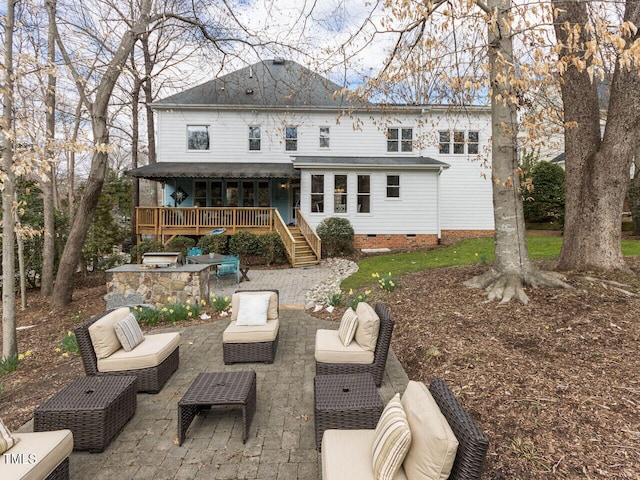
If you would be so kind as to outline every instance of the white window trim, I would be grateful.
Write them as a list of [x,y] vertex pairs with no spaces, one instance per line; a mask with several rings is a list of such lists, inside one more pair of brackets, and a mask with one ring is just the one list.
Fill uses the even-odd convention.
[[[295,125],[285,125],[284,132],[284,151],[287,152],[298,152],[299,150],[299,126]],[[287,135],[287,129],[289,129],[290,128],[294,128],[296,132],[296,134],[295,138],[288,139]],[[287,150],[287,141],[290,140],[295,140],[296,149],[292,150]]]
[[[414,140],[415,127],[403,126],[387,126],[387,132],[394,129],[398,131],[398,136],[397,140],[398,146],[398,151],[389,151],[388,148],[390,138],[385,134],[385,146],[387,155],[411,155],[415,154],[415,138]],[[402,138],[402,130],[407,130],[411,130],[411,151],[403,151],[402,148],[403,139]]]
[[[452,130],[438,130],[438,154],[448,156],[457,156],[478,155],[480,151],[480,130],[471,129],[463,130],[458,130],[454,129]],[[464,136],[463,153],[454,153],[455,137],[455,132],[463,132]],[[440,153],[440,147],[441,143],[440,140],[440,132],[449,132],[449,153]],[[478,132],[478,142],[473,142],[474,145],[477,145],[478,149],[478,153],[469,153],[469,132]]]
[[[318,142],[319,149],[324,150],[330,150],[331,148],[331,130],[330,126],[324,125],[319,127],[319,131],[318,132],[319,136],[318,138],[319,144]],[[324,139],[325,137],[328,141],[329,145],[327,146],[322,146],[322,139]],[[323,127],[324,128],[328,129],[328,134],[324,137],[323,138],[322,132]]]
[[[262,134],[262,126],[260,125],[249,125],[248,128],[247,132],[248,134],[246,147],[248,153],[259,153],[263,151],[262,148],[263,144],[262,139],[263,141]],[[251,140],[259,140],[260,142],[260,148],[257,150],[253,150],[250,148]],[[251,135],[251,129],[253,128],[259,128],[260,130],[260,137],[256,138],[252,138]]]
[[[385,174],[384,193],[385,193],[384,197],[386,201],[398,201],[402,199],[402,176],[399,174]],[[389,197],[387,191],[389,186],[388,181],[389,176],[398,176],[398,197]]]

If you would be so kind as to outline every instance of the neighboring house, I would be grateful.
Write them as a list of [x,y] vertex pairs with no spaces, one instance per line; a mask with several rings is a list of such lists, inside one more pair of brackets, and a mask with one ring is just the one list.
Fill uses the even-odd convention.
[[[258,63],[151,104],[156,114],[158,163],[129,171],[129,175],[163,182],[165,211],[200,212],[187,223],[202,222],[203,213],[234,212],[234,225],[218,216],[214,223],[231,233],[251,222],[270,229],[274,222],[269,213],[277,211],[284,224],[301,226],[306,237],[323,220],[329,217],[348,218],[355,231],[356,248],[402,248],[435,244],[448,235],[457,237],[493,233],[492,184],[487,160],[490,134],[490,111],[487,107],[409,106],[389,106],[361,103],[349,98],[338,85],[292,61],[277,59]],[[138,210],[138,233],[151,233],[141,227],[157,221],[152,212]],[[204,234],[206,229],[191,232],[156,227],[155,234]]]

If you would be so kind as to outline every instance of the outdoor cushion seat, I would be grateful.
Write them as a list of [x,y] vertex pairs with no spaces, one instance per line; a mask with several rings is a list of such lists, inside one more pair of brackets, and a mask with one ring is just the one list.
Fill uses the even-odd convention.
[[316,332],[315,343],[315,358],[316,362],[335,363],[371,364],[374,359],[374,352],[372,351],[363,349],[356,341],[352,341],[348,346],[345,346],[340,339],[337,330],[327,330],[321,329]]
[[268,320],[266,325],[252,326],[238,326],[235,322],[231,322],[223,333],[223,342],[228,343],[242,343],[265,342],[274,342],[279,332],[279,319]]
[[[334,348],[333,341],[326,332],[333,332],[340,343],[337,330],[317,330],[316,335],[316,347],[321,347],[320,351],[315,351],[316,369],[316,375],[370,373],[375,381],[376,386],[381,386],[394,326],[394,321],[385,305],[378,302],[373,309],[361,302],[356,310],[357,315],[360,310],[366,312],[363,316],[370,320],[372,315],[377,315],[380,324],[371,323],[359,334],[357,329],[361,328],[360,319],[355,334],[355,339],[348,347],[344,347],[338,350],[339,354],[333,357],[323,349]],[[368,363],[364,363],[364,350],[373,355]],[[349,354],[349,358],[345,362],[345,355]],[[357,345],[361,348],[352,347],[353,344]],[[352,353],[356,358],[350,358]]]
[[123,349],[120,349],[105,359],[98,359],[97,363],[99,372],[112,372],[122,370],[131,370],[149,368],[159,365],[163,361],[179,346],[180,340],[180,334],[176,332],[169,332],[150,335],[146,335],[144,341],[132,350],[128,352]]
[[[394,479],[477,480],[481,478],[489,443],[488,439],[461,405],[443,380],[433,379],[428,388],[420,382],[410,381],[401,400],[411,434],[411,441],[407,452]],[[322,480],[340,480],[346,478],[360,480],[374,480],[373,443],[378,433],[376,429],[362,430],[335,430],[329,429],[324,431],[322,442]],[[388,443],[385,450],[389,451],[394,445]],[[380,450],[377,455],[384,455],[386,451]]]
[[[7,461],[0,462],[0,479],[24,480],[69,479],[69,462],[68,458],[73,449],[73,436],[71,430],[57,430],[44,432],[28,433],[14,433],[11,434],[19,441],[3,455],[12,455],[12,458],[22,458],[22,461],[11,462]],[[33,464],[30,459],[34,460]]]
[[[229,364],[245,362],[258,362],[273,363],[278,345],[280,324],[279,319],[279,290],[237,290],[232,297],[232,312],[231,321],[223,333],[223,360],[225,364]],[[243,303],[246,309],[241,310]],[[257,296],[262,298],[247,298]],[[239,318],[242,324],[238,325]],[[266,295],[269,299],[263,299]],[[247,301],[242,301],[244,297]]]
[[144,336],[144,340],[129,352],[125,352],[115,332],[115,324],[124,319],[130,312],[128,306],[114,310],[109,310],[95,316],[74,328],[75,333],[85,372],[87,376],[100,375],[132,375],[138,377],[137,392],[157,393],[177,369],[179,364],[179,347],[180,337],[179,333],[165,333],[148,335]]

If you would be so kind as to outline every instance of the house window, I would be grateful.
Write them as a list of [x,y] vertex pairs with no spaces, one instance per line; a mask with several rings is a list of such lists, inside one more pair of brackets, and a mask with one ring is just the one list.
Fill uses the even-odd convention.
[[293,126],[285,126],[285,145],[286,151],[297,151],[297,146],[298,136],[297,127]]
[[357,197],[357,213],[370,213],[370,175],[358,175],[357,180],[357,186],[358,190]]
[[[479,150],[479,131],[454,131],[452,136],[450,131],[439,131],[439,154],[466,154],[478,154]],[[466,146],[466,153],[465,150],[465,144]]]
[[334,175],[334,213],[347,213],[347,175]]
[[187,150],[204,151],[209,150],[210,144],[209,125],[187,125]]
[[239,201],[239,185],[237,181],[227,181],[226,184],[226,206],[233,207],[239,207],[238,199]]
[[205,207],[207,206],[207,181],[195,181],[194,184],[194,206],[198,206]]
[[269,192],[269,181],[258,181],[258,207],[270,207]]
[[249,126],[249,151],[261,151],[261,130],[259,126]]
[[255,185],[253,181],[242,181],[242,207],[253,207],[255,202]]
[[386,194],[387,198],[400,198],[400,179],[399,175],[387,175],[387,192]]
[[311,175],[311,212],[316,212],[320,213],[324,212],[324,175]]
[[211,190],[211,206],[216,207],[223,206],[223,189],[221,181],[212,181],[210,186]]
[[320,127],[319,142],[320,149],[321,148],[330,148],[330,127],[326,126],[327,127]]
[[387,132],[387,152],[413,152],[413,128],[389,128]]
[[450,132],[448,131],[440,131],[439,134],[439,153],[442,154],[449,154],[450,152]]
[[454,139],[453,148],[453,153],[456,154],[464,154],[465,136],[465,132],[463,131],[454,131],[453,141]]
[[479,154],[479,131],[468,131],[468,139],[467,146],[468,154]]

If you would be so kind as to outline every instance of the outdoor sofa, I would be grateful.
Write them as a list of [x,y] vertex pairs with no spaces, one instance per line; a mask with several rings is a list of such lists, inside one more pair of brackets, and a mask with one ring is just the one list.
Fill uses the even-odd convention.
[[276,354],[279,337],[279,290],[237,290],[232,297],[232,309],[231,322],[223,333],[223,359],[225,364],[256,362],[273,363]]
[[71,430],[64,430],[30,433],[9,433],[0,421],[0,445],[8,445],[7,441],[16,443],[6,450],[0,450],[0,479],[15,480],[69,480],[69,456],[73,449],[73,436]]
[[370,373],[378,387],[382,384],[383,377],[394,326],[394,321],[385,305],[378,302],[373,309],[367,302],[360,302],[355,310],[358,320],[354,338],[347,347],[341,341],[338,330],[319,329],[316,333],[315,351],[316,369],[316,375]]
[[374,480],[374,472],[388,466],[381,462],[401,462],[397,471],[391,466],[391,474],[395,480],[422,479],[478,480],[482,476],[489,440],[467,413],[443,380],[433,379],[428,389],[423,383],[410,381],[400,402],[406,418],[406,425],[411,434],[401,437],[399,427],[391,434],[388,419],[398,420],[387,414],[391,402],[385,408],[376,429],[358,430],[325,430],[322,440],[322,480]]
[[122,325],[128,316],[130,321],[132,315],[128,307],[122,307],[117,309],[105,311],[74,328],[85,371],[87,376],[100,375],[121,375],[128,376],[133,375],[138,378],[137,387],[138,392],[158,393],[173,373],[177,370],[179,363],[179,352],[180,334],[176,332],[143,335],[143,340],[138,344],[128,351],[123,347],[124,338],[118,338],[116,331],[116,324]]

